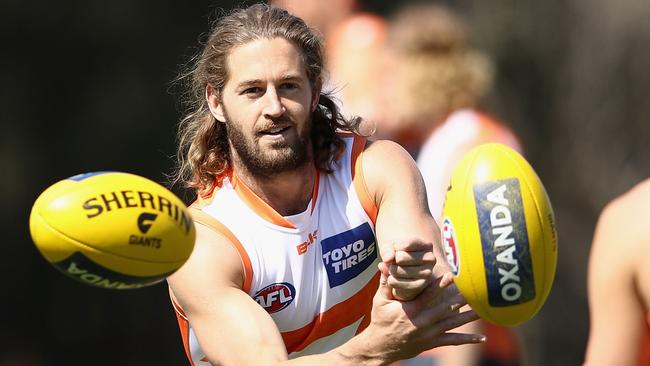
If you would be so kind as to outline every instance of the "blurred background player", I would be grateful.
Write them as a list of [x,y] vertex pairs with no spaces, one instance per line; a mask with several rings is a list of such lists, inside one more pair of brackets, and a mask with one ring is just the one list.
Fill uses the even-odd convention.
[[426,4],[404,6],[393,18],[390,25],[389,42],[393,64],[390,71],[394,78],[386,90],[391,101],[389,113],[391,118],[383,118],[378,128],[378,136],[390,136],[400,143],[418,159],[418,164],[425,178],[431,211],[435,218],[439,218],[452,169],[464,154],[472,148],[482,143],[495,142],[502,143],[522,153],[522,149],[518,139],[508,126],[479,110],[481,100],[491,88],[493,73],[492,65],[485,55],[470,47],[468,36],[465,26],[451,10],[440,5]]
[[358,11],[358,4],[356,0],[333,0],[325,2],[316,0],[271,0],[270,4],[284,9],[304,20],[309,26],[316,30],[327,40],[330,34],[334,32],[337,26],[353,14]]
[[[482,97],[490,90],[493,72],[491,64],[487,57],[470,46],[465,26],[451,10],[440,5],[428,4],[412,4],[401,8],[389,22],[387,68],[385,72],[385,100],[382,104],[387,117],[378,119],[377,137],[393,139],[403,145],[417,160],[425,182],[430,210],[437,222],[441,222],[442,207],[452,170],[465,153],[479,144],[493,142],[504,144],[522,153],[522,149],[518,139],[508,126],[478,109]],[[469,326],[475,330],[484,329],[489,338],[485,345],[456,347],[435,354],[436,365],[471,365],[484,364],[513,365],[519,362],[517,342],[513,332],[506,328],[493,326],[485,322],[479,321]],[[424,364],[419,359],[417,365]],[[421,358],[430,357],[422,354]]]
[[646,179],[626,193],[609,203],[601,214],[595,232],[591,250],[588,274],[588,292],[590,315],[590,332],[586,356],[586,365],[650,365],[650,266],[648,262],[650,255],[650,226],[647,221],[650,216],[650,179]]
[[305,20],[307,24],[322,34],[325,40],[325,47],[328,76],[324,89],[335,96],[343,114],[349,117],[360,116],[367,122],[362,127],[370,134],[374,129],[374,122],[380,119],[384,114],[379,102],[385,82],[381,76],[384,71],[383,63],[387,31],[386,21],[381,16],[364,11],[357,0],[335,0],[331,1],[311,0],[272,0],[271,4],[280,7]]

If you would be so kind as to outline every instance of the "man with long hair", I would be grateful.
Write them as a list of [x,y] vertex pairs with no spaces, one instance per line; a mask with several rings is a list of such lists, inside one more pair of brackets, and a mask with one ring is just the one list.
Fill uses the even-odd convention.
[[321,40],[300,19],[278,8],[260,4],[233,12],[218,20],[186,78],[189,89],[189,111],[181,122],[179,133],[179,164],[176,179],[196,191],[198,199],[190,208],[198,230],[195,249],[186,264],[169,278],[170,290],[188,357],[193,365],[213,364],[234,365],[316,364],[339,365],[385,365],[434,347],[483,342],[483,335],[452,333],[447,331],[477,318],[473,311],[458,311],[466,302],[455,287],[441,249],[438,226],[428,210],[422,178],[409,154],[395,143],[380,140],[371,144],[357,134],[359,119],[345,120],[331,99],[320,91],[323,83],[323,57]]

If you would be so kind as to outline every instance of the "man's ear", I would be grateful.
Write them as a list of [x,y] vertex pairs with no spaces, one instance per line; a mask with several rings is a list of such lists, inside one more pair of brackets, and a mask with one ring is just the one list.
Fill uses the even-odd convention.
[[211,85],[207,85],[205,95],[207,103],[211,113],[217,121],[224,123],[226,122],[225,113],[224,115],[222,103],[220,102],[215,89]]
[[313,113],[316,109],[318,105],[321,93],[322,87],[322,82],[319,78],[315,84],[313,88],[313,92],[311,104],[311,110]]

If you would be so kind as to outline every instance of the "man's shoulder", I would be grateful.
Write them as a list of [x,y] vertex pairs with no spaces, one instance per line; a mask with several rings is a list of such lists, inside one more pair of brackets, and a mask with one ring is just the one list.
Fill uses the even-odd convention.
[[[606,207],[603,214],[611,220],[619,219],[634,220],[639,220],[644,221],[643,218],[647,216],[650,211],[650,177],[637,184],[629,190],[611,201]],[[648,229],[650,232],[650,225]]]
[[407,179],[412,176],[412,173],[417,170],[414,160],[408,152],[399,144],[393,141],[387,140],[376,140],[366,146],[363,159],[363,171],[366,182],[372,193],[377,184],[383,186],[383,182],[393,181],[397,179]]
[[379,154],[391,154],[398,153],[396,154],[409,153],[399,144],[391,140],[380,139],[376,140],[368,140],[366,144],[364,153],[368,154],[368,153],[376,155]]
[[642,252],[646,252],[650,248],[647,244],[650,240],[650,226],[647,222],[647,218],[650,213],[650,179],[646,179],[628,191],[614,199],[604,208],[600,216],[596,235],[605,240],[603,243],[608,249],[610,253],[615,252],[617,256],[632,258],[638,258]]

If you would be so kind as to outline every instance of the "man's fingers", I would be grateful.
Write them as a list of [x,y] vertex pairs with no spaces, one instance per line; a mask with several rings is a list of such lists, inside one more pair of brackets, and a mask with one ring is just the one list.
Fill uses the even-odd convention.
[[393,276],[388,276],[387,281],[389,286],[396,289],[411,290],[416,290],[423,291],[430,281],[431,282],[432,277],[426,278],[409,279],[405,279],[397,278]]
[[432,266],[436,264],[436,258],[432,251],[406,251],[400,250],[395,252],[394,256],[394,260],[395,264],[402,266],[406,266],[428,264]]
[[453,274],[448,272],[439,277],[434,277],[432,283],[423,291],[422,295],[418,298],[418,302],[422,302],[425,307],[433,306],[451,296],[452,296],[459,292],[453,283]]
[[432,276],[433,270],[431,266],[399,266],[393,264],[388,267],[389,273],[391,276],[402,279],[409,279],[428,278]]
[[[380,276],[379,287],[377,291],[377,294],[381,296],[385,300],[393,300],[394,298],[392,293],[392,289],[388,284],[387,277],[380,268]],[[380,265],[382,264],[381,262]]]
[[420,239],[414,239],[412,240],[408,240],[404,241],[396,242],[393,247],[394,247],[395,251],[427,251],[431,252],[433,248],[433,243],[419,240]]
[[454,346],[468,344],[473,344],[482,343],[486,341],[486,336],[481,334],[474,334],[458,333],[448,332],[438,336],[435,342],[434,347],[447,346]]
[[465,298],[460,294],[455,294],[449,298],[444,301],[438,303],[434,305],[431,310],[432,314],[440,319],[445,318],[454,314],[458,314],[460,309],[466,304]]
[[445,272],[441,277],[441,281],[440,283],[441,287],[446,287],[453,283],[453,274],[450,272]]
[[386,277],[388,277],[390,274],[389,265],[384,262],[379,262],[378,267],[379,271]]
[[407,289],[393,288],[393,297],[398,300],[403,301],[410,301],[417,297],[422,291],[421,289]]
[[382,250],[380,250],[380,255],[383,262],[388,263],[394,262],[395,256],[395,250],[391,248],[386,248]]
[[443,333],[473,321],[479,319],[478,315],[472,310],[467,310],[469,311],[460,312],[442,319],[435,324],[431,329],[435,329],[436,333]]

